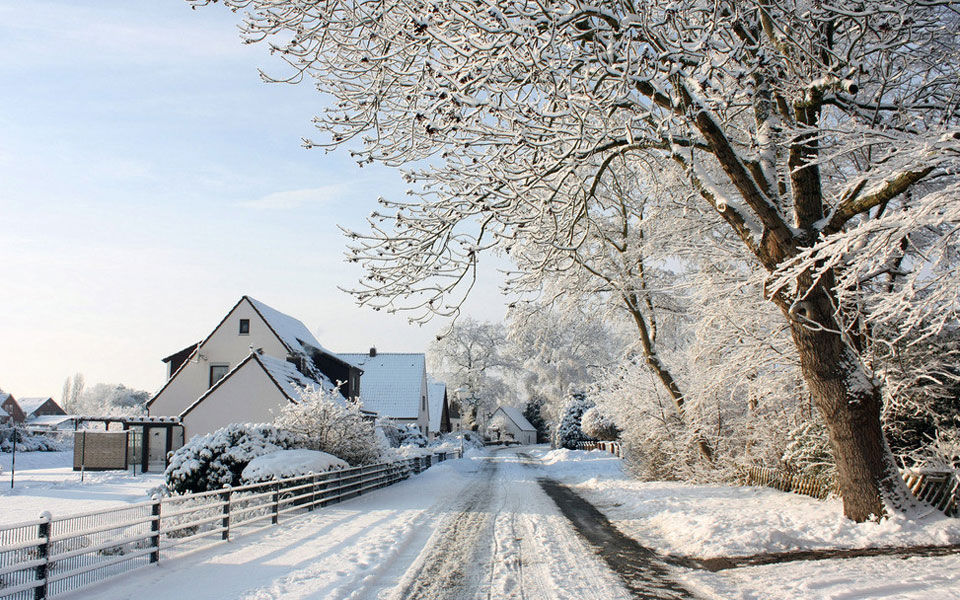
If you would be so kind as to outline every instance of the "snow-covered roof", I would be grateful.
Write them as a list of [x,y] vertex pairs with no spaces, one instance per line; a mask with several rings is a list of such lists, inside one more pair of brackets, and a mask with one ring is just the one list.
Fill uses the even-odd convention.
[[446,392],[446,383],[438,381],[428,376],[427,388],[428,392],[429,422],[429,431],[434,432],[440,431],[443,406],[443,402]]
[[[4,410],[2,406],[0,406],[0,417],[8,417],[10,416],[5,409]],[[1,402],[4,400],[0,399],[0,403]]]
[[519,409],[513,407],[501,406],[499,408],[521,431],[536,431],[535,427],[530,424]]
[[43,404],[53,398],[47,397],[34,397],[30,398],[21,398],[16,401],[23,411],[25,415],[29,416]]
[[381,416],[393,418],[418,418],[420,411],[421,394],[425,375],[425,355],[421,353],[378,353],[372,357],[367,353],[347,353],[337,355],[362,369],[363,373],[360,380],[360,397],[365,409],[375,411]]
[[7,400],[11,395],[10,393],[2,392],[0,392],[0,404],[1,404]]
[[39,415],[27,419],[26,425],[31,426],[55,428],[66,422],[72,421],[79,418],[77,415]]
[[[255,358],[261,363],[266,371],[277,383],[289,398],[295,400],[300,399],[299,388],[311,386],[317,388],[321,388],[329,392],[336,392],[336,385],[325,376],[319,374],[316,379],[307,376],[302,373],[290,362],[265,355],[255,354]],[[343,399],[338,392],[334,395],[338,399]]]
[[280,339],[283,344],[292,352],[310,355],[310,348],[314,348],[335,356],[332,352],[324,348],[302,322],[271,307],[249,296],[245,297]]

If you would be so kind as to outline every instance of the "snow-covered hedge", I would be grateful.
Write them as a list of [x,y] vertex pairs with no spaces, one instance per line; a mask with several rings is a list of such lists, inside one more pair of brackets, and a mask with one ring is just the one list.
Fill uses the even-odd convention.
[[65,449],[65,444],[57,440],[41,434],[29,434],[22,430],[18,430],[10,426],[0,426],[0,451],[5,452],[12,452],[13,446],[13,438],[16,433],[17,437],[17,442],[16,446],[17,452],[32,452],[36,451],[47,452],[53,452],[60,451]]
[[272,452],[304,446],[304,441],[301,436],[268,424],[232,424],[206,435],[193,437],[189,442],[174,453],[164,474],[167,487],[174,493],[192,493],[219,489],[226,485],[240,485],[242,471],[255,458]]
[[330,471],[343,469],[350,467],[346,462],[330,454],[320,451],[304,449],[291,449],[277,451],[259,456],[250,461],[247,466],[243,469],[241,477],[243,483],[255,483]]

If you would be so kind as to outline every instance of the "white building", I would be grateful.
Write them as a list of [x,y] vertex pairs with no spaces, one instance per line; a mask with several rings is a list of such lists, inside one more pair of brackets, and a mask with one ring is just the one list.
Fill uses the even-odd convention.
[[425,435],[429,432],[430,419],[427,398],[427,380],[425,355],[421,353],[378,353],[374,347],[367,353],[346,353],[338,356],[362,369],[360,384],[361,390],[360,397],[364,409],[375,412],[381,417],[389,418],[399,424],[416,424]]
[[169,380],[146,405],[150,416],[177,416],[182,420],[185,439],[210,432],[231,423],[271,421],[274,413],[286,402],[295,401],[294,385],[311,385],[339,391],[344,397],[354,397],[358,394],[361,369],[322,347],[303,323],[248,296],[243,296],[204,340],[164,359],[168,366]]
[[445,383],[434,379],[428,375],[428,379],[427,383],[428,393],[429,431],[431,437],[435,437],[441,434],[456,431],[452,426],[447,393],[447,388]]
[[488,436],[492,439],[502,441],[516,441],[524,445],[537,444],[537,434],[536,430],[523,415],[519,409],[512,407],[500,406],[492,415],[487,428]]

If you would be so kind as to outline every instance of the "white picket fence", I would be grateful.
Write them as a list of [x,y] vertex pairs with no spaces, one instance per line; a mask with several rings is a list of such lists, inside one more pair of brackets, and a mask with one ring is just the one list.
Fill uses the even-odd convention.
[[106,510],[88,512],[53,519],[47,513],[39,519],[0,528],[0,599],[36,600],[58,596],[130,570],[198,551],[278,524],[281,520],[403,480],[439,462],[458,457],[458,452],[432,454],[406,460],[283,479],[277,481],[225,488],[209,492],[168,497]]

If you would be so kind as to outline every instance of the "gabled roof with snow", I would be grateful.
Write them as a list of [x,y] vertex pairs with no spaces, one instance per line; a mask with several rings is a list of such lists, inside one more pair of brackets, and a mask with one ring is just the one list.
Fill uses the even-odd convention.
[[310,355],[310,348],[315,348],[329,353],[316,339],[302,322],[271,307],[249,296],[244,296],[250,303],[290,352]]
[[444,400],[446,393],[446,383],[438,381],[428,376],[427,386],[428,394],[429,418],[429,431],[433,432],[440,431]]
[[351,366],[357,367],[359,366],[325,348],[320,343],[304,324],[297,319],[279,311],[249,296],[244,296],[291,353],[301,353],[307,356],[312,355],[312,349],[316,349],[332,357],[347,363]]
[[17,403],[23,411],[25,415],[29,416],[30,415],[48,401],[52,401],[52,398],[48,397],[34,397],[30,398],[23,398],[17,399]]
[[[0,417],[8,417],[10,416],[5,409],[4,410],[2,406],[0,406]],[[0,398],[0,402],[4,401],[2,400],[4,399]]]
[[346,353],[337,355],[364,370],[360,382],[360,397],[365,409],[375,411],[381,416],[393,418],[417,418],[420,413],[421,394],[425,375],[425,355],[421,353],[378,353],[372,357],[367,353]]
[[2,392],[0,392],[0,404],[4,403],[11,395],[10,393]]
[[503,412],[521,431],[536,431],[535,427],[530,424],[519,409],[512,407],[500,406],[498,410]]

